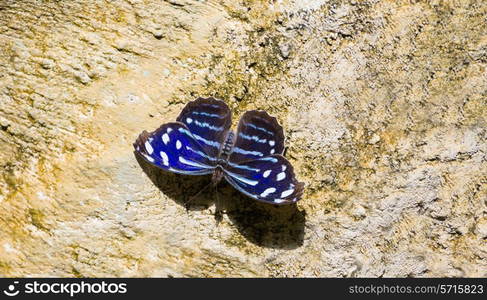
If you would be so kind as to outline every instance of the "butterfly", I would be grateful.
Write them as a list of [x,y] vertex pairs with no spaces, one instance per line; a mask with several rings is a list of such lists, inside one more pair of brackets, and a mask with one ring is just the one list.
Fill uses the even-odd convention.
[[292,166],[286,158],[282,155],[284,150],[284,133],[276,118],[270,116],[264,111],[254,110],[245,112],[239,121],[236,133],[231,130],[231,111],[224,101],[212,97],[206,98],[201,97],[188,103],[174,122],[164,124],[154,131],[150,133],[144,130],[133,144],[135,151],[149,163],[164,170],[176,173],[190,175],[201,175],[212,174],[212,183],[215,187],[223,178],[237,190],[250,197],[262,202],[280,205],[294,203],[301,198],[304,188],[304,183],[297,181]]

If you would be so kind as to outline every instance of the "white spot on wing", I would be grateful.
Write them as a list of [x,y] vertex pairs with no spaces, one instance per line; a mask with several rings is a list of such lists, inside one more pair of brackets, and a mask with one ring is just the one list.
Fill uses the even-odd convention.
[[226,170],[224,170],[225,172],[233,178],[239,181],[249,185],[255,186],[258,182],[258,181],[251,180],[243,177],[239,175],[232,172],[230,172]]
[[176,142],[176,147],[178,150],[181,149],[182,145],[180,141],[178,139]]
[[275,149],[273,149],[275,148],[271,149],[270,154],[274,154],[275,153]]
[[186,145],[186,149],[201,156],[202,157],[203,157],[209,160],[213,161],[217,161],[219,159],[212,157],[211,157],[207,155],[201,151],[192,149],[191,147],[187,146]]
[[284,198],[290,195],[294,192],[294,189],[292,188],[290,189],[285,191],[281,193],[281,198]]
[[183,157],[180,156],[178,161],[184,164],[196,167],[203,168],[211,168],[210,166],[196,162],[188,160]]
[[269,176],[272,171],[271,170],[267,170],[263,173],[263,177],[266,178]]
[[167,144],[170,140],[170,139],[167,133],[164,133],[162,137],[162,141],[164,142],[164,144],[168,145]]
[[225,117],[225,115],[221,116],[218,114],[209,113],[207,112],[203,112],[193,111],[192,114],[197,115],[201,115],[210,117],[223,118]]
[[273,201],[276,203],[280,204],[281,203],[287,202],[287,200],[283,199],[274,199]]
[[282,166],[282,171],[285,171],[287,168],[287,166],[285,165]]
[[199,141],[201,141],[206,144],[210,146],[216,147],[218,148],[220,147],[220,143],[213,141],[208,140],[201,137],[195,134],[193,134],[194,138]]
[[260,152],[256,151],[249,151],[242,149],[238,147],[236,147],[233,149],[233,153],[234,152],[242,154],[249,154],[257,156],[262,156],[264,155]]
[[210,129],[210,130],[219,131],[223,130],[223,127],[219,127],[213,126],[208,123],[204,122],[200,122],[196,120],[194,121],[197,126]]
[[172,128],[168,128],[167,131],[167,133],[170,133],[172,130]]
[[151,145],[147,140],[144,145],[145,145],[146,151],[147,151],[149,155],[153,153],[154,150],[153,149]]
[[144,153],[143,155],[149,162],[154,163],[155,160],[151,157]]
[[169,166],[169,159],[167,155],[164,151],[160,151],[160,155],[163,161],[163,165],[168,166]]
[[277,181],[279,181],[283,180],[286,176],[285,172],[282,172],[278,174],[276,178]]
[[193,134],[189,131],[183,128],[179,128],[179,130],[180,132],[185,134],[188,136],[204,143],[207,145],[212,146],[218,148],[220,147],[220,143],[214,141],[210,141],[203,138],[195,134]]
[[274,133],[265,129],[266,128],[258,127],[255,125],[251,123],[246,123],[246,125],[253,128],[264,132],[272,136],[274,135]]
[[187,123],[190,124],[194,121],[192,119],[188,117],[186,120]]
[[243,138],[248,140],[252,140],[260,143],[266,143],[267,141],[267,139],[259,139],[259,137],[257,136],[253,136],[247,135],[243,133],[239,133],[239,136]]
[[246,165],[237,164],[230,162],[228,162],[228,165],[234,168],[249,170],[255,172],[260,172],[260,169],[250,167]]
[[275,188],[271,187],[272,188],[267,188],[264,192],[260,194],[260,197],[265,197],[272,193],[273,193],[277,190]]
[[275,141],[271,140],[270,139],[269,144],[270,146],[274,146],[275,145]]

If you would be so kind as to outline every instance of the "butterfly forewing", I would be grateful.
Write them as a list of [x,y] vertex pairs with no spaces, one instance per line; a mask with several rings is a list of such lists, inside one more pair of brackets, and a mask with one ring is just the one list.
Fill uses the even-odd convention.
[[239,121],[234,148],[229,160],[233,162],[241,162],[264,157],[275,154],[282,154],[284,149],[284,137],[282,128],[274,117],[269,116],[265,111],[247,111]]
[[216,159],[208,155],[184,124],[177,122],[165,124],[153,132],[149,133],[144,131],[140,134],[134,145],[135,150],[148,162],[160,168],[177,173],[192,175],[211,174],[216,166]]
[[209,156],[216,158],[218,155],[221,146],[231,125],[231,111],[223,101],[211,98],[199,98],[187,104],[178,117],[177,121],[184,123],[197,141]]
[[238,163],[229,162],[224,169],[224,175],[227,181],[238,190],[247,195],[255,199],[265,202],[275,204],[286,204],[295,202],[299,200],[303,192],[304,184],[296,180],[292,165],[281,155],[273,155],[249,161]]

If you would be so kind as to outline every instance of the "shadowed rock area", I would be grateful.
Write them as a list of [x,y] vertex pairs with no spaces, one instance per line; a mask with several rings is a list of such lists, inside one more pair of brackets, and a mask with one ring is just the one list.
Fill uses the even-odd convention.
[[[211,1],[171,0],[23,1],[3,0],[0,4],[0,276],[201,277],[313,277],[317,276],[378,277],[487,276],[487,108],[487,3],[483,1],[304,1]],[[185,104],[200,95],[222,98],[232,109],[234,125],[246,110],[261,109],[276,117],[285,130],[287,153],[299,180],[306,183],[303,199],[293,206],[274,207],[248,199],[225,183],[219,186],[217,194],[209,188],[186,210],[183,202],[209,183],[210,177],[189,177],[162,172],[134,156],[132,144],[140,132],[174,121]],[[214,218],[216,196],[224,209],[221,221]]]

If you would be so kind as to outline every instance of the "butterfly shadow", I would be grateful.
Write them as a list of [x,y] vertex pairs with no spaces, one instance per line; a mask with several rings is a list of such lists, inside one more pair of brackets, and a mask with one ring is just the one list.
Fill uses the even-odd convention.
[[296,204],[278,206],[259,202],[249,198],[240,193],[224,181],[219,184],[217,195],[212,189],[208,189],[196,197],[186,207],[186,201],[207,186],[210,181],[210,176],[186,176],[164,171],[150,164],[134,152],[136,159],[144,172],[158,189],[178,204],[192,210],[206,210],[214,203],[226,214],[242,236],[252,243],[262,247],[281,249],[294,249],[302,246],[304,238],[305,216],[305,211],[298,208]]
[[296,204],[284,205],[278,206],[256,201],[241,194],[228,184],[225,183],[223,187],[218,190],[225,200],[223,204],[226,214],[236,227],[240,233],[249,241],[259,246],[263,247],[279,249],[296,249],[303,245],[306,216],[306,212],[298,208]]
[[199,195],[193,199],[187,204],[186,202],[193,196],[205,188],[209,182],[209,176],[187,176],[165,171],[145,161],[138,153],[134,151],[136,159],[143,171],[158,189],[178,204],[190,210],[204,210],[211,206],[214,201],[209,189]]

